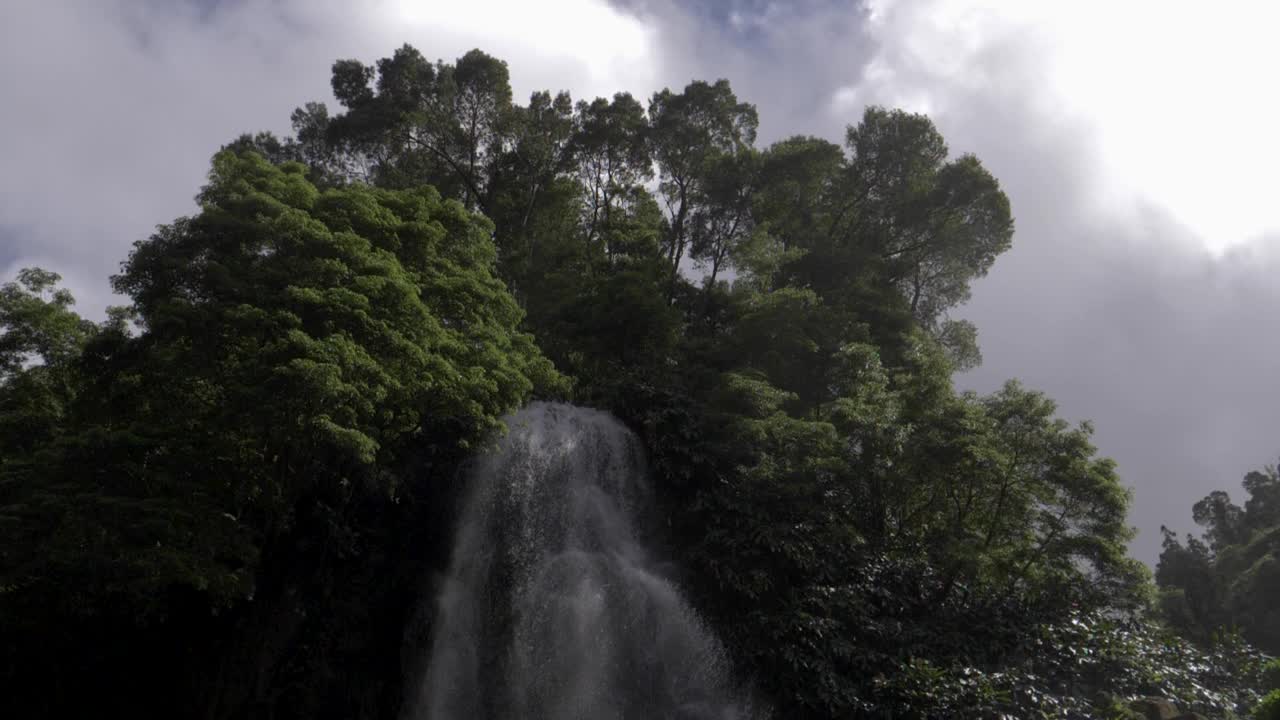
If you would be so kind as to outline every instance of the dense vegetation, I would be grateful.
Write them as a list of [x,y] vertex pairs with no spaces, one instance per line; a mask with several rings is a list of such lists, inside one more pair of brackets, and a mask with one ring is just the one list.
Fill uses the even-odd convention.
[[196,215],[174,221],[137,245],[112,284],[131,301],[98,324],[77,317],[55,274],[31,269],[0,289],[0,675],[19,716],[394,717],[430,627],[418,604],[446,555],[458,463],[495,428],[498,416],[537,396],[608,408],[644,438],[658,480],[668,547],[696,604],[728,644],[737,671],[781,717],[1107,717],[1124,711],[1119,698],[1154,693],[1217,716],[1250,710],[1264,686],[1264,657],[1218,627],[1236,624],[1258,645],[1276,651],[1276,473],[1257,476],[1246,511],[1214,499],[1195,513],[1210,529],[1210,543],[1168,544],[1159,574],[1162,607],[1195,644],[1174,637],[1150,615],[1154,588],[1143,566],[1126,556],[1128,491],[1090,442],[1091,427],[1057,420],[1052,400],[1013,381],[989,397],[955,391],[950,376],[980,361],[974,326],[947,316],[1013,240],[1010,202],[977,157],[953,155],[927,117],[870,107],[839,144],[807,136],[756,147],[757,112],[723,81],[658,92],[645,104],[625,93],[588,102],[543,92],[513,103],[506,64],[477,50],[445,65],[406,46],[372,66],[344,59],[331,68],[338,113],[312,102],[293,113],[294,136],[244,135],[217,154]]
[[1205,529],[1202,540],[1188,535],[1184,546],[1169,529],[1165,529],[1164,547],[1156,573],[1161,607],[1171,624],[1189,637],[1204,642],[1226,628],[1235,629],[1256,646],[1272,654],[1280,654],[1280,472],[1273,466],[1246,474],[1242,484],[1249,498],[1243,508],[1234,504],[1226,491],[1215,491],[1194,505],[1192,518]]

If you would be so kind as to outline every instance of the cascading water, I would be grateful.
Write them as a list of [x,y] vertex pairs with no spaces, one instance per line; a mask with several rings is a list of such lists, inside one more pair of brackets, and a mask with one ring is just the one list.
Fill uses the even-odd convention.
[[449,573],[438,596],[430,655],[412,720],[633,720],[746,718],[747,713],[728,680],[722,648],[702,625],[674,586],[657,572],[641,543],[638,523],[649,507],[651,493],[638,440],[609,414],[560,404],[537,403],[507,419],[509,431],[496,448],[476,461],[458,528]]

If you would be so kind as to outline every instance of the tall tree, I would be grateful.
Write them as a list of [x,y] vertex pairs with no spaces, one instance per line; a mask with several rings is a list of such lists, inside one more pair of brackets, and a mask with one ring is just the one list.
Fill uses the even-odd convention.
[[[755,106],[739,101],[726,80],[720,80],[712,84],[696,80],[678,94],[666,89],[653,95],[649,105],[650,140],[660,176],[659,192],[670,218],[663,244],[673,278],[677,277],[690,240],[690,218],[698,208],[707,206],[707,179],[714,161],[747,151],[754,143],[758,122]],[[714,239],[703,238],[703,246],[713,245]]]
[[625,212],[627,204],[637,196],[641,185],[652,177],[652,163],[647,139],[648,131],[643,106],[628,93],[618,93],[610,101],[600,97],[590,103],[580,102],[577,107],[576,128],[573,144],[578,166],[578,176],[586,191],[584,226],[587,242],[597,242],[605,238],[606,252],[613,253],[607,239],[613,228],[614,214]]
[[[426,458],[456,456],[497,428],[499,416],[522,403],[537,386],[554,392],[562,381],[519,326],[522,312],[493,273],[495,255],[487,222],[427,187],[403,192],[352,186],[321,192],[307,180],[301,164],[273,165],[254,153],[217,155],[197,216],[178,220],[137,245],[113,285],[133,300],[140,334],[95,338],[78,360],[94,364],[58,434],[16,461],[0,464],[7,493],[0,514],[17,520],[22,545],[5,548],[0,574],[4,607],[71,619],[103,612],[144,628],[164,619],[174,592],[234,620],[208,650],[220,662],[192,670],[212,677],[202,699],[188,698],[208,717],[242,716],[252,704],[276,704],[282,673],[306,659],[302,630],[318,600],[314,586],[389,521],[382,498],[409,498],[412,473],[430,472]],[[65,310],[70,298],[56,292],[52,304],[32,297],[53,282],[48,274],[27,273],[29,292],[7,287],[0,306],[21,305],[6,343],[55,357],[74,348],[87,330]],[[385,508],[381,518],[364,515],[370,505]]]
[[552,97],[548,92],[534,92],[526,107],[513,106],[509,139],[506,147],[494,161],[487,191],[487,215],[494,223],[498,245],[500,274],[527,308],[530,294],[537,291],[537,279],[545,268],[545,261],[559,252],[557,245],[571,241],[579,234],[572,211],[579,191],[566,176],[574,161],[573,135],[574,131],[573,105],[567,92]]
[[1248,639],[1270,653],[1280,649],[1280,606],[1275,603],[1280,591],[1280,472],[1272,465],[1246,474],[1241,484],[1249,497],[1243,508],[1233,502],[1226,491],[1214,491],[1192,506],[1192,520],[1204,528],[1202,540],[1188,534],[1184,545],[1171,531],[1165,530],[1164,548],[1156,571],[1162,610],[1167,620],[1191,639],[1204,643],[1223,633],[1238,629]]
[[[405,620],[443,552],[454,484],[442,482],[506,410],[538,391],[613,410],[645,439],[659,489],[664,534],[704,615],[719,627],[738,669],[792,717],[1085,714],[1094,689],[1151,686],[1107,679],[1112,660],[1150,633],[1124,630],[1145,601],[1145,575],[1124,553],[1128,497],[1111,462],[1096,455],[1088,425],[1067,425],[1046,396],[1012,383],[989,397],[955,391],[952,374],[977,362],[976,327],[948,316],[1011,241],[1013,218],[1000,185],[973,156],[955,156],[927,117],[870,107],[839,143],[797,136],[756,151],[757,112],[722,80],[656,93],[646,107],[626,93],[574,104],[568,93],[534,92],[523,106],[513,101],[505,63],[476,50],[447,65],[406,46],[370,65],[343,59],[330,68],[338,110],[307,102],[293,114],[294,136],[244,135],[218,155],[197,216],[171,223],[137,246],[115,283],[134,303],[101,326],[80,322],[48,276],[29,273],[0,294],[0,519],[18,540],[0,548],[0,619],[20,613],[27,625],[0,629],[1,677],[54,677],[55,650],[84,635],[103,648],[146,646],[173,663],[131,664],[138,683],[155,680],[157,708],[178,697],[210,716],[395,716],[403,647],[426,630]],[[1185,590],[1184,623],[1238,623],[1263,640],[1274,628],[1276,472],[1251,473],[1243,508],[1214,494],[1194,510],[1212,538],[1168,545],[1160,582]],[[1088,673],[1050,649],[1062,636],[1086,648]],[[57,714],[61,693],[30,715]],[[74,670],[82,678],[119,655]]]
[[[401,187],[430,183],[459,198],[471,209],[485,209],[489,200],[487,192],[493,166],[501,154],[515,122],[507,64],[478,50],[471,50],[453,64],[429,63],[416,48],[406,45],[376,63],[376,71],[355,60],[340,60],[333,65],[332,80],[334,95],[348,111],[329,119],[321,104],[312,103],[295,113],[295,129],[303,146],[322,136],[330,152],[348,160],[342,166],[348,177],[357,176],[351,168],[370,168],[380,184]],[[317,158],[331,164],[330,158],[318,152]]]
[[996,257],[1010,246],[1013,228],[1009,204],[997,181],[971,155],[948,160],[947,145],[931,121],[924,116],[870,107],[858,125],[848,128],[845,158],[830,143],[797,137],[778,144],[767,153],[763,181],[768,193],[780,193],[779,198],[757,200],[759,219],[773,229],[795,257],[780,269],[780,281],[813,288],[835,313],[855,313],[880,328],[903,327],[906,317],[948,346],[957,365],[970,366],[978,359],[972,326],[948,321],[946,311],[967,300],[971,281],[984,275]]

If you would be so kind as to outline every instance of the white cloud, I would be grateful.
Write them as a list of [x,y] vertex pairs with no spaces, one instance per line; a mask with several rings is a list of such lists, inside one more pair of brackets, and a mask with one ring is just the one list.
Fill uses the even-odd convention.
[[[1280,23],[1280,5],[1249,0],[1233,0],[1212,4],[1159,0],[1084,0],[1068,3],[1019,0],[875,0],[871,8],[878,35],[893,40],[883,48],[892,69],[904,67],[927,81],[926,93],[944,87],[971,87],[994,81],[981,64],[982,55],[995,46],[1022,45],[1021,62],[1033,62],[1039,70],[1038,86],[1023,88],[1052,104],[1055,111],[1087,125],[1098,146],[1103,194],[1119,212],[1135,202],[1152,202],[1189,227],[1214,253],[1280,229],[1280,210],[1270,178],[1280,161],[1280,142],[1273,134],[1280,121],[1280,96],[1270,90],[1280,59],[1280,45],[1274,42],[1274,30]],[[890,70],[883,86],[904,94],[899,74]]]
[[644,95],[653,87],[651,40],[643,23],[596,0],[512,4],[472,0],[442,13],[432,0],[383,0],[358,6],[336,0],[282,0],[278,2],[226,2],[204,16],[193,2],[67,1],[9,0],[0,25],[0,145],[0,278],[12,277],[19,267],[38,264],[63,274],[87,315],[98,316],[112,300],[107,281],[134,241],[146,237],[154,226],[190,212],[213,151],[242,132],[269,129],[287,133],[290,111],[308,100],[329,99],[328,68],[336,58],[355,57],[371,63],[408,41],[430,58],[451,60],[477,46],[510,62],[518,99],[539,88],[564,89],[591,96],[628,88]]
[[[1245,238],[1253,228],[1269,227],[1280,207],[1254,195],[1256,153],[1270,166],[1266,133],[1251,124],[1271,115],[1260,95],[1271,86],[1257,74],[1277,65],[1255,39],[1270,26],[1258,5],[1183,6],[1177,3],[1037,2],[982,0],[872,0],[859,8],[838,0],[802,3],[763,30],[750,47],[736,47],[677,7],[650,0],[665,59],[697,76],[729,76],[740,95],[760,106],[765,139],[806,132],[838,140],[869,102],[929,111],[954,152],[974,152],[995,173],[1010,196],[1018,226],[1013,249],[997,260],[991,275],[975,284],[973,301],[958,313],[978,324],[985,364],[960,379],[964,386],[987,391],[1013,376],[1057,399],[1064,417],[1094,420],[1101,452],[1118,459],[1122,478],[1136,490],[1132,522],[1142,530],[1133,550],[1144,561],[1156,560],[1161,523],[1190,530],[1190,505],[1214,488],[1237,489],[1240,476],[1280,454],[1280,379],[1274,371],[1280,337],[1267,329],[1280,306],[1280,235],[1232,246],[1221,257],[1207,249]],[[1205,50],[1231,42],[1245,47],[1217,57]],[[1237,34],[1235,28],[1250,21],[1257,27]]]
[[444,39],[447,44],[459,48],[480,47],[507,60],[514,70],[513,83],[518,98],[540,89],[570,89],[585,97],[608,96],[623,89],[643,94],[652,90],[653,53],[651,31],[638,19],[597,0],[548,0],[541,2],[496,2],[489,0],[458,3],[443,13],[433,0],[391,0],[380,11],[390,25],[402,31]]
[[431,58],[451,59],[476,46],[510,61],[517,98],[535,89],[569,89],[582,98],[627,89],[642,97],[658,87],[727,76],[741,97],[760,106],[762,142],[801,132],[837,139],[868,102],[929,111],[955,151],[976,153],[1004,183],[1018,219],[1018,236],[962,313],[979,324],[986,364],[962,382],[985,390],[1014,375],[1058,398],[1067,417],[1094,419],[1101,449],[1119,459],[1125,480],[1135,487],[1139,557],[1154,560],[1161,522],[1188,527],[1189,505],[1213,488],[1235,488],[1241,474],[1280,453],[1280,381],[1274,370],[1280,347],[1272,318],[1280,307],[1280,240],[1235,244],[1219,258],[1204,250],[1280,226],[1265,172],[1279,164],[1271,70],[1279,64],[1265,34],[1276,25],[1269,3],[1023,2],[984,0],[873,0],[861,8],[841,0],[743,5],[737,23],[714,28],[678,0],[629,0],[626,13],[595,0],[511,4],[474,0],[441,12],[431,0],[225,2],[205,20],[190,2],[8,0],[0,21],[0,278],[32,263],[62,272],[92,315],[110,301],[105,277],[152,226],[189,211],[213,150],[242,131],[285,130],[293,107],[328,96],[328,66],[339,57],[375,60],[407,41]]

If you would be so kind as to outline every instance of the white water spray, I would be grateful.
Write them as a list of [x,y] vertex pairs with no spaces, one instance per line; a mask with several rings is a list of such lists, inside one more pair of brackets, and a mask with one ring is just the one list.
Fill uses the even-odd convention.
[[638,439],[606,413],[564,405],[537,403],[507,419],[509,431],[496,449],[476,461],[460,519],[448,575],[438,597],[429,661],[412,719],[419,720],[588,720],[734,719],[748,716],[728,679],[723,651],[670,582],[657,573],[641,542],[637,523],[650,510],[651,492]]

